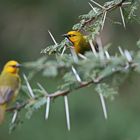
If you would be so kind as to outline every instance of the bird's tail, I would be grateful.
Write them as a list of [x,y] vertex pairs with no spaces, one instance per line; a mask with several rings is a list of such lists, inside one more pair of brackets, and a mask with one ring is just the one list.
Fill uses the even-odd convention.
[[0,105],[0,124],[2,124],[3,120],[4,122],[6,108],[5,105]]

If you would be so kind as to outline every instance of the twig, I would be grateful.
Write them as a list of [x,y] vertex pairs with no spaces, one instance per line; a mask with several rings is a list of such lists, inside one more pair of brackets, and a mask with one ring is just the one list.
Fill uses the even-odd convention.
[[[104,14],[105,10],[106,12],[111,11],[121,6],[123,6],[123,3],[127,0],[123,0],[117,4],[111,6],[106,8],[105,6],[105,9],[101,6],[103,8],[102,12],[97,15],[94,17],[92,17],[92,18],[85,21],[82,26],[79,30],[82,30],[83,26],[84,27],[91,22],[99,17]],[[93,2],[93,1],[92,0],[92,2]],[[94,2],[95,4],[95,1]]]
[[6,110],[7,112],[11,112],[15,110],[21,111],[19,110],[23,108],[29,103],[29,100],[28,100],[23,103],[16,105],[13,107],[7,108]]
[[[70,89],[63,90],[61,91],[62,90],[54,92],[46,96],[46,98],[49,97],[53,99],[54,98],[56,98],[60,96],[64,96],[70,94],[68,93],[72,93],[72,91],[80,89],[88,86],[92,84],[97,84],[99,83],[106,78],[108,77],[99,77],[101,76],[97,77],[96,79],[89,81],[80,83],[80,85],[72,90]],[[29,103],[31,99],[29,100],[28,100],[21,104],[18,104],[18,105],[7,109],[6,111],[10,111],[19,110],[23,108]],[[132,69],[140,65],[136,63],[131,63],[130,67],[128,68],[132,68]],[[120,72],[120,69],[116,70],[114,70],[112,74],[116,74],[114,73]],[[124,68],[125,70],[125,67]]]

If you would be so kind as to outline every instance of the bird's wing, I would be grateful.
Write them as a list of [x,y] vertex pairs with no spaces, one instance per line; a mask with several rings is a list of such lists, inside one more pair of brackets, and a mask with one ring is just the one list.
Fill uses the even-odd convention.
[[88,41],[88,37],[86,35],[82,37],[84,37],[84,39]]
[[12,96],[13,98],[14,90],[13,89],[7,86],[1,86],[0,89],[0,105],[5,103],[9,103],[7,102],[11,101]]

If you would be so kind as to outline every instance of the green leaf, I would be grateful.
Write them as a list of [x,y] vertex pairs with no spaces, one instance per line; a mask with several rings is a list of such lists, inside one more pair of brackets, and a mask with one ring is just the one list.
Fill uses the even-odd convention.
[[57,63],[54,61],[48,61],[45,65],[45,69],[43,71],[43,76],[48,76],[48,77],[52,76],[53,77],[57,76],[58,73],[57,68]]
[[109,98],[112,100],[113,100],[115,95],[119,93],[111,87],[108,87],[110,86],[105,83],[101,83],[103,84],[97,84],[97,86],[95,88],[96,92],[97,92],[103,95],[104,97]]
[[27,111],[25,115],[26,118],[29,119],[32,117],[33,113],[39,109],[44,105],[46,104],[47,100],[47,99],[48,98],[45,97],[41,98],[37,100],[33,100],[33,102],[32,102],[27,105],[26,105],[25,109],[26,107]]

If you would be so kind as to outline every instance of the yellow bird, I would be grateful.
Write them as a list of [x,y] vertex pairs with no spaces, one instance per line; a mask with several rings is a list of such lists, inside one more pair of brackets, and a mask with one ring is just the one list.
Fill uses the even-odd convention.
[[19,68],[21,65],[16,61],[8,61],[5,65],[0,75],[0,125],[3,122],[5,114],[6,109],[9,104],[10,103],[15,99],[19,91],[20,87],[20,77],[18,73],[19,73]]
[[[87,51],[91,50],[91,48],[86,35],[85,37],[81,32],[77,31],[69,31],[68,33],[63,35],[64,37],[68,38],[69,41],[73,44],[75,52],[78,54],[79,53],[83,54]],[[98,46],[96,42],[94,41],[93,40],[93,44],[94,46],[96,51],[98,52]]]

